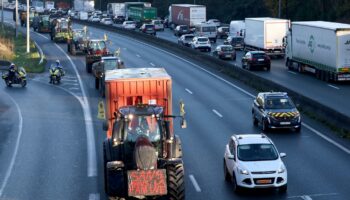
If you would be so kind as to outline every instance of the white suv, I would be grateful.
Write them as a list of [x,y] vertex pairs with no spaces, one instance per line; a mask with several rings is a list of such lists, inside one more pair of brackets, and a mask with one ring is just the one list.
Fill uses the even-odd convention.
[[226,146],[224,157],[224,170],[225,180],[233,183],[235,192],[239,192],[241,188],[279,188],[279,191],[283,193],[287,191],[287,170],[281,158],[285,157],[286,153],[281,153],[279,154],[273,142],[264,134],[243,134],[239,135],[234,135],[231,137],[229,142]]
[[211,45],[210,41],[208,37],[194,37],[191,43],[191,47],[194,49],[205,50],[209,52],[211,51]]

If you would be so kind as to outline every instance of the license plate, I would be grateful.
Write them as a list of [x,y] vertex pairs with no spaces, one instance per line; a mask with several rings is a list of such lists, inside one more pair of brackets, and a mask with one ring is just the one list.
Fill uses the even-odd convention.
[[163,195],[167,194],[166,172],[166,170],[164,169],[159,169],[157,170],[141,170],[139,171],[135,170],[131,170],[127,172],[128,180],[128,195],[131,196],[150,196]]
[[231,57],[231,55],[227,55],[224,57],[229,58]]
[[259,184],[271,184],[272,183],[271,179],[260,179],[262,180],[257,180],[256,183]]
[[292,123],[290,122],[280,122],[280,125],[290,125]]
[[258,59],[258,61],[264,61],[264,59]]

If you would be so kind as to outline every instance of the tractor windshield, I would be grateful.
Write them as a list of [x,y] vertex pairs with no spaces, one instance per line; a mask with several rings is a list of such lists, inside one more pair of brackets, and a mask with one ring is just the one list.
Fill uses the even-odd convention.
[[85,32],[83,31],[77,31],[73,32],[73,37],[74,39],[83,38],[85,37]]
[[142,135],[147,136],[150,140],[152,142],[156,142],[160,140],[160,130],[158,122],[156,117],[152,116],[136,116],[130,115],[129,118],[130,120],[128,121],[127,128],[127,140],[131,142],[136,142],[137,138]]
[[115,59],[108,59],[104,60],[104,69],[107,70],[112,70],[117,69],[117,60]]
[[104,41],[95,41],[97,42],[92,42],[91,44],[91,48],[94,50],[101,50],[105,48],[106,48],[105,43]]

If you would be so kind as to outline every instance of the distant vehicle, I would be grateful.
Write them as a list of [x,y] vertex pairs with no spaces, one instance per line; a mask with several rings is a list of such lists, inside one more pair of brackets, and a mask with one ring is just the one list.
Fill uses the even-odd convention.
[[217,46],[213,52],[213,55],[216,56],[221,59],[229,59],[236,60],[236,52],[231,45],[221,45]]
[[88,20],[88,12],[84,11],[80,11],[79,14],[79,19],[82,20]]
[[178,25],[186,25],[190,27],[194,27],[195,25],[199,23],[206,22],[206,7],[203,5],[183,4],[172,4],[169,8],[169,23],[171,28],[174,28]]
[[308,22],[292,22],[292,26],[284,42],[286,47],[286,65],[289,70],[296,70],[300,72],[308,72],[314,74],[318,79],[326,81],[350,81],[350,55],[349,51],[350,39],[350,25],[346,24],[318,21],[312,21]]
[[97,16],[91,16],[89,19],[90,22],[100,22],[101,21],[99,17]]
[[285,56],[285,48],[283,44],[283,40],[287,34],[290,24],[290,20],[271,18],[245,18],[245,34],[244,38],[245,48],[244,46],[245,51],[255,51],[253,50],[265,51],[268,55],[273,56]]
[[129,9],[132,7],[136,7],[141,8],[145,7],[147,8],[151,7],[151,3],[145,2],[125,2],[125,14],[122,16],[125,16],[125,19],[130,21],[131,20],[133,19],[129,19]]
[[55,8],[55,2],[53,1],[45,1],[45,8],[46,10],[50,10]]
[[154,35],[155,37],[156,33],[155,26],[152,24],[144,24],[138,29],[142,32],[147,34]]
[[114,16],[113,18],[113,22],[117,24],[123,23],[125,21],[125,17],[123,16]]
[[205,23],[196,24],[195,27],[195,35],[198,36],[207,37],[212,41],[215,43],[216,43],[217,37],[217,28],[215,24],[211,23],[207,23],[203,22]]
[[155,30],[158,31],[164,31],[164,26],[161,20],[152,20],[151,25],[152,23],[155,27]]
[[184,34],[186,34],[190,33],[190,30],[188,26],[186,25],[178,25],[174,30],[174,35],[179,37],[180,36]]
[[122,23],[125,19],[125,3],[108,3],[107,6],[107,12],[109,16],[114,16],[113,19],[123,19],[123,21],[120,20],[116,21],[113,22],[117,23]]
[[224,155],[224,176],[226,181],[233,183],[233,190],[238,193],[240,192],[242,188],[248,188],[252,189],[259,188],[277,188],[281,193],[285,193],[287,190],[287,170],[281,158],[285,157],[286,153],[279,153],[276,147],[270,138],[263,134],[233,134],[226,145]]
[[92,71],[92,65],[93,63],[101,60],[101,57],[108,56],[110,56],[111,55],[106,45],[106,41],[98,39],[92,39],[94,40],[89,40],[87,44],[87,54],[85,58],[86,67],[86,71],[89,73],[93,72]]
[[123,28],[130,30],[135,30],[136,28],[136,22],[132,21],[124,21],[122,25]]
[[73,29],[72,32],[72,38],[67,41],[67,50],[70,54],[75,55],[78,53],[84,53],[84,55],[87,51],[87,45],[88,41],[87,30],[85,29]]
[[189,47],[191,47],[191,43],[194,37],[195,37],[194,34],[186,34],[182,35],[179,39],[178,37],[178,44],[183,45]]
[[191,43],[191,48],[196,49],[198,49],[202,51],[203,50],[210,52],[211,50],[211,45],[210,41],[208,37],[194,37]]
[[107,25],[112,25],[113,23],[112,19],[110,18],[102,18],[100,22],[101,23]]
[[230,22],[229,31],[229,35],[233,37],[241,37],[243,38],[245,34],[245,22],[242,20],[234,20]]
[[252,117],[254,125],[261,125],[263,131],[267,131],[270,129],[291,129],[299,133],[301,130],[301,117],[299,112],[287,93],[281,92],[260,92],[257,96],[253,103],[252,108]]
[[128,10],[128,20],[132,20],[137,22],[139,24],[147,23],[151,22],[151,20],[157,19],[157,8],[151,7],[130,7]]
[[263,51],[248,51],[242,58],[242,67],[249,70],[253,70],[254,68],[265,69],[267,70],[265,71],[270,71],[271,63],[270,57]]
[[221,39],[226,38],[229,36],[229,27],[219,27],[217,30],[217,37]]
[[229,45],[231,45],[234,49],[238,49],[242,50],[244,47],[244,38],[242,37],[229,36],[229,38],[228,36],[224,42],[224,44]]
[[212,23],[216,25],[216,27],[220,27],[221,26],[221,22],[217,19],[210,19],[206,22],[211,23]]

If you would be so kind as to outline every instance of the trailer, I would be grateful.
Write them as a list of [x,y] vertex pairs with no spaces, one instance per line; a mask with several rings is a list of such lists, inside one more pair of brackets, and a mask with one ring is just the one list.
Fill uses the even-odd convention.
[[271,18],[246,18],[245,21],[244,51],[264,51],[270,56],[284,56],[285,52],[285,48],[283,45],[283,39],[286,35],[288,31],[290,24],[290,20]]
[[308,72],[314,74],[319,79],[326,81],[350,81],[350,25],[346,24],[320,21],[309,21],[307,22],[293,22],[291,29],[288,33],[285,40],[286,50],[286,66],[292,70],[294,69],[300,72]]
[[157,18],[157,9],[153,7],[130,7],[128,11],[128,14],[129,20],[132,20],[136,22],[140,27],[142,24],[143,23],[150,23],[152,20]]
[[125,19],[125,3],[108,3],[107,6],[107,12],[110,16],[119,17],[124,17]]
[[129,8],[133,7],[137,7],[141,8],[145,7],[149,8],[147,7],[151,7],[151,3],[145,2],[125,2],[125,9],[124,7],[125,12],[124,17],[125,15],[125,20],[129,20]]
[[206,7],[202,5],[186,4],[172,4],[169,8],[169,22],[174,29],[177,25],[186,25],[190,27],[194,27],[197,24],[208,21],[206,19]]

